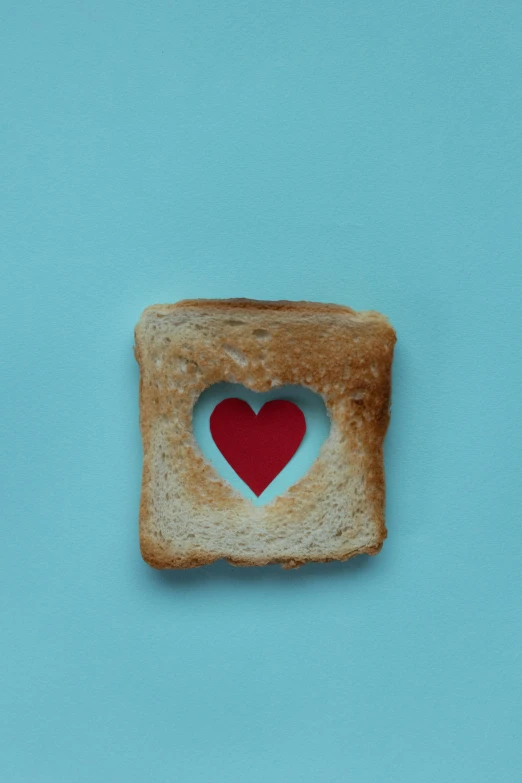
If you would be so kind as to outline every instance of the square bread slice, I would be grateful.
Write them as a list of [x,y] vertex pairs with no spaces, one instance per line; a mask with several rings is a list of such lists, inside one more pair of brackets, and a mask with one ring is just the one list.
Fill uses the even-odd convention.
[[[235,300],[189,300],[146,308],[135,329],[135,354],[140,367],[140,420],[144,453],[140,516],[140,546],[144,560],[155,568],[193,568],[224,558],[233,564],[244,566],[278,563],[290,569],[311,561],[344,560],[361,553],[377,554],[385,540],[383,442],[389,421],[392,361],[396,334],[387,319],[377,312],[356,312],[344,306],[306,302]],[[266,505],[256,506],[221,478],[199,448],[193,432],[192,412],[199,395],[208,387],[219,382],[239,383],[260,393],[285,384],[305,386],[323,397],[330,420],[330,432],[310,470],[283,494]]]

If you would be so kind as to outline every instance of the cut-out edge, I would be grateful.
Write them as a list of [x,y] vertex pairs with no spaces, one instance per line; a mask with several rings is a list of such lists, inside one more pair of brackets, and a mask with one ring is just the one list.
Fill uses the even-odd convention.
[[[199,450],[204,458],[220,478],[224,481],[236,492],[256,506],[265,506],[275,501],[303,479],[316,461],[331,432],[331,420],[326,404],[322,396],[304,385],[279,385],[266,392],[256,392],[241,384],[235,384],[224,381],[212,385],[203,390],[194,404],[192,415],[192,429],[194,438]],[[276,399],[283,399],[294,402],[302,411],[306,420],[306,432],[298,449],[290,461],[258,497],[250,489],[235,472],[220,452],[212,438],[209,424],[211,412],[220,401],[233,396],[246,401],[257,414],[266,402]]]

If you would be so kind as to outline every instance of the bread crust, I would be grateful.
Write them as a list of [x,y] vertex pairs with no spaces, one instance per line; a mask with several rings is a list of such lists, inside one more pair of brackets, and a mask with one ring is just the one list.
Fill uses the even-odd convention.
[[[386,317],[373,311],[358,312],[341,305],[307,302],[232,299],[224,300],[184,300],[177,303],[147,307],[135,329],[135,355],[140,367],[140,422],[144,452],[140,516],[140,547],[144,560],[155,568],[194,568],[223,558],[240,567],[279,563],[285,568],[297,568],[305,563],[344,560],[362,553],[377,554],[386,538],[383,442],[389,421],[392,359],[397,335]],[[310,471],[291,488],[266,506],[255,507],[220,478],[201,453],[192,432],[192,408],[203,390],[218,382],[240,383],[258,393],[285,384],[306,386],[322,396],[332,423],[330,435]],[[254,531],[264,541],[261,553],[243,543]],[[306,546],[299,544],[300,525],[305,524],[309,541]],[[318,541],[314,546],[314,530],[321,531]],[[331,535],[323,531],[335,522]],[[205,539],[210,529],[212,546]],[[337,525],[336,512],[344,523]]]

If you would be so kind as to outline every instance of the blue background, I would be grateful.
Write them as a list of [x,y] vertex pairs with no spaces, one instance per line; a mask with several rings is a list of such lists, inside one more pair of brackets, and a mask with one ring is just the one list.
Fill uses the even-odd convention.
[[[158,781],[302,781],[510,783],[520,779],[521,514],[520,509],[521,292],[521,4],[509,1],[293,2],[30,1],[5,6],[2,14],[1,357],[2,458],[0,779],[4,783]],[[156,573],[140,560],[137,531],[141,454],[132,328],[145,305],[191,297],[237,296],[310,298],[382,310],[398,329],[392,420],[386,447],[389,538],[379,556],[285,573],[277,568],[236,570],[222,563],[189,573]]]

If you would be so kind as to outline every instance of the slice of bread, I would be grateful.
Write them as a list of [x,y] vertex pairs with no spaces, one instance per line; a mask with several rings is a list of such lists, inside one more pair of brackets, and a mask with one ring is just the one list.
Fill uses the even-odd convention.
[[[344,306],[318,303],[235,299],[229,300],[185,300],[172,305],[153,305],[144,311],[135,330],[135,354],[141,370],[140,417],[144,456],[140,517],[140,542],[143,559],[156,568],[191,568],[223,558],[236,565],[262,565],[277,562],[290,569],[311,561],[345,560],[360,553],[377,554],[385,540],[383,442],[389,420],[392,359],[396,335],[388,320],[377,312],[356,312]],[[218,382],[239,383],[259,393],[285,384],[305,386],[322,396],[331,420],[330,433],[310,470],[283,494],[264,506],[255,506],[218,475],[202,453],[193,435],[192,410],[202,390]]]

